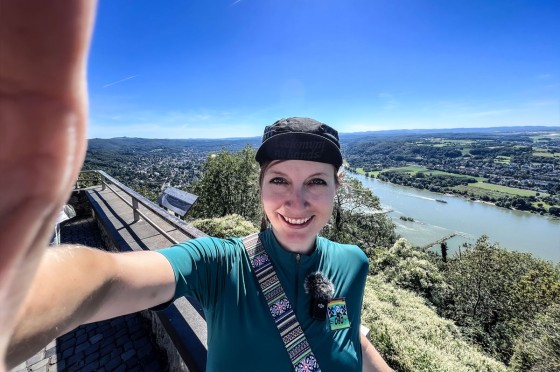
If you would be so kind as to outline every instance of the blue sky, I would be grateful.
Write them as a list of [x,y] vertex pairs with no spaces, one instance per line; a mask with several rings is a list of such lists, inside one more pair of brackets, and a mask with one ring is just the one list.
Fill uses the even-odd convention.
[[140,0],[100,0],[88,68],[90,115],[89,138],[108,138],[121,136],[155,138],[213,138],[259,136],[265,126],[282,117],[308,116],[329,124],[344,133],[390,129],[444,128],[532,125],[560,126],[560,1],[472,0],[185,0],[152,1]]

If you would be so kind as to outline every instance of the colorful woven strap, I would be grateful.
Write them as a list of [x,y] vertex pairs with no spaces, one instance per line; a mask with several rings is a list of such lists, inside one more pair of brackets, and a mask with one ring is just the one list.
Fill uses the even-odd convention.
[[258,282],[280,334],[295,370],[296,371],[320,371],[318,363],[296,318],[291,305],[280,283],[270,259],[261,242],[258,233],[243,238],[243,242],[253,269],[253,272]]

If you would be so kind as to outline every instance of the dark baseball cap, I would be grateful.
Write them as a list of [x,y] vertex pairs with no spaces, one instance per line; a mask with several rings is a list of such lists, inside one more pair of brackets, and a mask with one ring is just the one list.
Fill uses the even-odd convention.
[[342,165],[342,158],[339,141],[338,132],[330,126],[310,118],[294,117],[281,119],[269,126],[266,126],[263,136],[262,143],[258,150],[255,159],[262,165],[265,161],[280,160],[302,160],[313,161],[331,164],[338,168]]

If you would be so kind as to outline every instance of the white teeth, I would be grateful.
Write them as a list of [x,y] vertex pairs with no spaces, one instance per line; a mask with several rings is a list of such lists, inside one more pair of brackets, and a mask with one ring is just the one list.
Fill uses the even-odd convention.
[[286,221],[291,224],[300,225],[305,223],[310,220],[311,217],[304,219],[294,219],[286,217],[283,216]]

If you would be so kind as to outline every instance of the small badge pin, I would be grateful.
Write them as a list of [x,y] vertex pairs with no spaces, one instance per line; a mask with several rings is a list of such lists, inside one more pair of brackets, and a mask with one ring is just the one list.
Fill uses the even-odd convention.
[[332,299],[328,302],[327,309],[328,316],[330,323],[330,330],[334,331],[351,327],[349,322],[345,298],[335,298],[337,299]]

